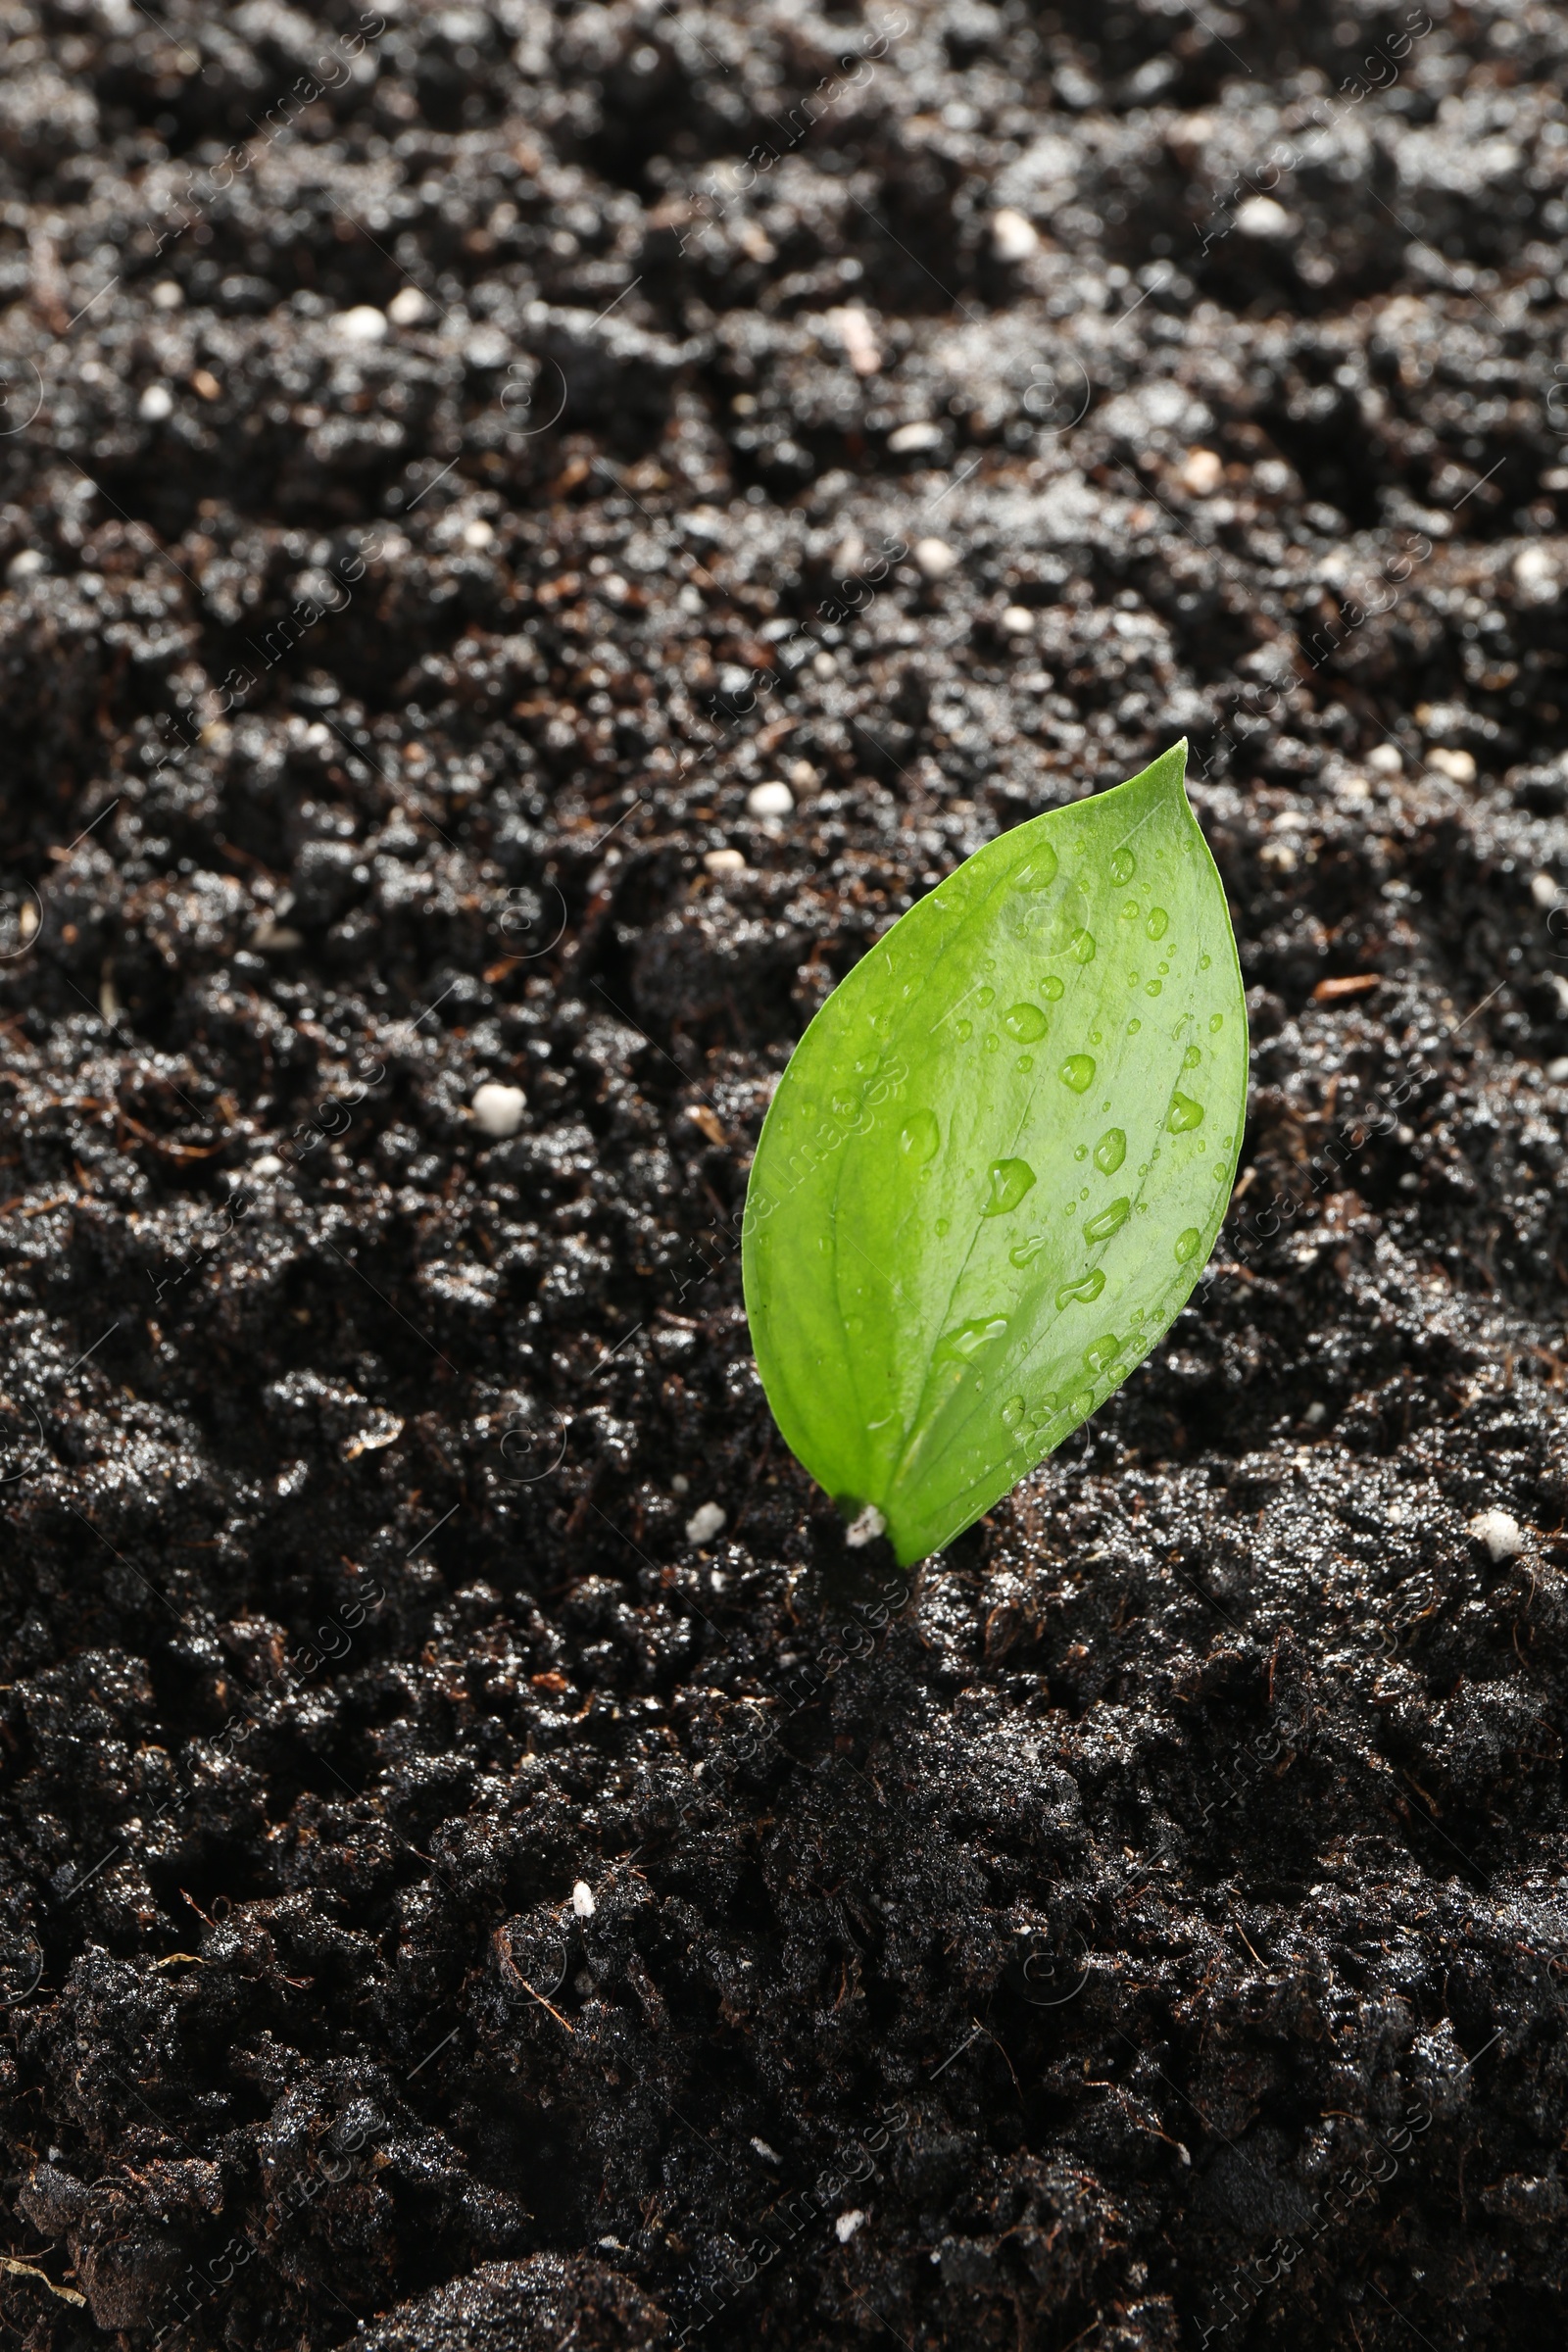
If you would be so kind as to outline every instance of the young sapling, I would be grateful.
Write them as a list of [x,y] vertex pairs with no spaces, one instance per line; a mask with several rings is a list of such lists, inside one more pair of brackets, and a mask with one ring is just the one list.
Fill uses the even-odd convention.
[[750,1178],[743,1227],[744,1291],[759,1369],[782,1436],[846,1515],[854,1540],[884,1531],[906,1567],[954,1540],[1110,1396],[1172,1323],[1211,1253],[1230,1197],[1246,1110],[1249,1037],[1241,971],[1222,883],[1185,794],[1185,739],[1125,784],[1029,821],[986,845],[894,925],[827,1000],[797,1047],[767,1113]]

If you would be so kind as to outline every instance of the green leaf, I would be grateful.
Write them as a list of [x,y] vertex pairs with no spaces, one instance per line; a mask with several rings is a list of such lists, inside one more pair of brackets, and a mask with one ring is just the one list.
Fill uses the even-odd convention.
[[1245,1116],[1249,1042],[1242,980],[1223,887],[1185,795],[1185,740],[1127,784],[1034,819],[986,846],[896,923],[830,997],[798,1046],[770,1105],[751,1173],[743,1230],[744,1290],[758,1364],[773,1413],[791,1449],[851,1519],[874,1505],[905,1566],[951,1542],[1110,1396],[1172,1323],[1207,1260],[1228,1204]]

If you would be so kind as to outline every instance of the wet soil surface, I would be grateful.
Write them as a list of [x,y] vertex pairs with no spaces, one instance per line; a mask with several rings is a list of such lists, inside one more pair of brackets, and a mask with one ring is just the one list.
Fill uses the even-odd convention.
[[[9,0],[0,121],[3,1147],[0,1948],[7,2328],[27,2347],[455,2347],[719,2345],[1474,2347],[1555,2340],[1564,2279],[1565,1193],[1568,1024],[1562,228],[1568,158],[1557,12],[941,5],[675,7],[170,10]],[[1000,827],[1128,775],[1183,732],[1251,988],[1256,1084],[1234,1212],[1193,1306],[1110,1405],[979,1528],[908,1580],[855,1553],[770,1429],[740,1308],[735,1221],[767,1095],[810,1010],[897,913]]]

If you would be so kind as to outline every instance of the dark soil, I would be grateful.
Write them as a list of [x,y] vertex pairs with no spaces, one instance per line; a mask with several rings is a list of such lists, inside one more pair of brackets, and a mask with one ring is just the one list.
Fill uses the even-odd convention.
[[[0,108],[3,1037],[3,2135],[12,2229],[0,2311],[25,2346],[524,2352],[666,2343],[998,2348],[1515,2346],[1559,2340],[1565,2277],[1564,1795],[1568,884],[1563,17],[1534,0],[1452,12],[991,5],[463,5],[324,10],[10,0]],[[767,1093],[811,1008],[900,910],[1001,826],[1129,775],[1184,731],[1252,992],[1256,1088],[1235,1208],[1214,1268],[1169,1339],[1084,1433],[911,1584],[856,1555],[770,1428],[741,1312],[735,1222]],[[526,1093],[515,1133],[487,1135],[470,1108],[483,1082]]]

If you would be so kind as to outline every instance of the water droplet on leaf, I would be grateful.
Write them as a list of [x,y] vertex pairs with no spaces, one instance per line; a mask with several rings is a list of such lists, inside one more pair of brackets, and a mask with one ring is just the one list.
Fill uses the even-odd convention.
[[1168,927],[1169,917],[1166,910],[1157,906],[1152,906],[1147,919],[1145,928],[1150,939],[1156,941],[1163,937]]
[[1224,1026],[1224,1016],[1220,1013],[1216,1013],[1210,1017],[1209,1026],[1210,1032],[1217,1034]]
[[1009,1262],[1020,1270],[1026,1268],[1046,1246],[1046,1236],[1037,1235],[1013,1247],[1009,1251]]
[[1178,1260],[1183,1263],[1190,1262],[1196,1255],[1200,1245],[1200,1234],[1198,1228],[1188,1228],[1178,1237],[1174,1246],[1174,1251]]
[[1019,1002],[1003,1014],[1003,1025],[1018,1043],[1028,1044],[1036,1042],[1046,1035],[1049,1024],[1046,1016],[1039,1006],[1026,1002]]
[[1055,851],[1049,842],[1042,841],[1033,848],[1026,861],[1018,868],[1013,877],[1015,887],[1026,892],[1033,892],[1046,888],[1055,878],[1059,861]]
[[982,1008],[987,1007],[995,1000],[996,991],[990,987],[983,987],[977,991],[977,1000]]
[[1007,1318],[1003,1315],[978,1318],[956,1327],[941,1340],[937,1353],[941,1356],[956,1356],[969,1361],[985,1346],[1003,1336],[1007,1328]]
[[1075,1054],[1067,1057],[1060,1066],[1059,1075],[1062,1081],[1072,1092],[1083,1094],[1093,1083],[1096,1072],[1095,1058],[1087,1054]]
[[1124,1131],[1112,1127],[1101,1138],[1094,1151],[1095,1163],[1106,1174],[1114,1173],[1124,1162],[1126,1155],[1126,1139]]
[[989,1170],[991,1194],[981,1213],[988,1217],[1008,1213],[1016,1207],[1036,1182],[1035,1171],[1022,1158],[1005,1158],[993,1162]]
[[1173,1133],[1191,1132],[1200,1124],[1204,1115],[1202,1106],[1191,1098],[1177,1091],[1173,1095],[1167,1121],[1168,1130]]
[[1202,1058],[1200,1050],[1194,1045],[1189,1047],[1184,1055],[1183,1067],[1189,1069],[1199,1067]]
[[900,1144],[903,1153],[917,1165],[923,1165],[934,1157],[940,1147],[940,1129],[935,1115],[925,1108],[912,1110],[901,1130]]
[[1071,952],[1080,964],[1086,964],[1094,958],[1096,952],[1096,942],[1092,934],[1086,929],[1081,928],[1074,935],[1071,945]]
[[1122,1196],[1086,1223],[1084,1229],[1085,1240],[1096,1243],[1109,1239],[1127,1222],[1131,1214],[1131,1203],[1128,1198]]
[[1085,1350],[1083,1360],[1090,1369],[1098,1373],[1103,1372],[1111,1366],[1122,1351],[1124,1343],[1112,1335],[1105,1335],[1095,1342]]
[[1136,869],[1136,858],[1130,848],[1122,847],[1112,854],[1109,864],[1112,879],[1119,884],[1124,884],[1131,879]]
[[1052,974],[1045,977],[1042,984],[1042,993],[1048,1002],[1055,1002],[1060,1000],[1064,992],[1064,984],[1058,976]]
[[1105,1277],[1102,1270],[1095,1268],[1059,1288],[1055,1296],[1055,1305],[1061,1311],[1074,1302],[1088,1303],[1099,1298],[1105,1286]]
[[959,1043],[967,1042],[973,1033],[973,1024],[967,1019],[960,1019],[956,1025],[956,1032]]

